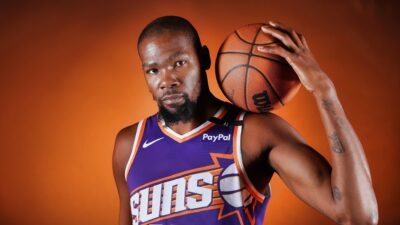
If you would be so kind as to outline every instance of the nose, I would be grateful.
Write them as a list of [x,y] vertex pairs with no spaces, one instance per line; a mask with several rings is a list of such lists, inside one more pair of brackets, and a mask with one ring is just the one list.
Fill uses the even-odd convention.
[[170,89],[178,87],[180,83],[179,82],[177,75],[174,72],[173,68],[169,68],[163,69],[161,78],[160,87],[162,90],[166,88]]

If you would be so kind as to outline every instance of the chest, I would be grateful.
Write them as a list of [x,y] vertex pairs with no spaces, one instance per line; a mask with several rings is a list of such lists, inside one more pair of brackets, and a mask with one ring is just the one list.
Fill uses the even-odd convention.
[[234,136],[232,127],[228,127],[216,125],[185,136],[172,135],[153,125],[148,123],[139,141],[127,178],[128,186],[130,190],[134,189],[152,182],[161,182],[161,181],[179,177],[185,174],[187,175],[195,173],[197,171],[206,171],[212,169],[220,168],[220,171],[224,169],[220,162],[222,158],[225,164],[230,160],[233,164],[233,142]]

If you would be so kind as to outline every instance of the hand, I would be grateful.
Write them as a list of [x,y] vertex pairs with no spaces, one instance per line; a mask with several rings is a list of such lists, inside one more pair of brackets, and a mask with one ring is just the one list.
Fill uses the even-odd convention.
[[322,71],[312,54],[303,35],[299,34],[295,30],[286,27],[276,22],[269,21],[269,26],[262,26],[262,30],[263,32],[271,35],[281,41],[284,46],[280,45],[268,46],[258,46],[257,50],[261,52],[278,55],[286,59],[286,60],[292,67],[298,76],[301,82],[307,90],[315,94],[326,93],[334,89],[333,84],[326,74]]

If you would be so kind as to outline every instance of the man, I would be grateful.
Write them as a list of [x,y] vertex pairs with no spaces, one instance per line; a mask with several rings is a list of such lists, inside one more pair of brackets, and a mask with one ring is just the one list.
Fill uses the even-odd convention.
[[312,207],[339,224],[377,224],[378,217],[377,206],[367,162],[360,142],[346,117],[338,98],[333,84],[314,59],[303,36],[293,30],[274,22],[262,27],[262,31],[279,39],[285,46],[260,46],[257,51],[280,55],[285,58],[297,73],[303,85],[315,97],[332,151],[332,165],[322,156],[305,142],[295,129],[278,116],[271,113],[257,114],[243,111],[214,97],[208,89],[206,70],[210,67],[210,57],[206,46],[202,46],[196,31],[188,21],[180,17],[166,16],[154,20],[142,32],[138,41],[138,49],[148,87],[159,108],[159,112],[135,124],[122,129],[116,137],[113,159],[113,169],[120,200],[120,225],[135,224],[262,224],[267,203],[270,197],[269,182],[273,174],[277,173],[294,194]]

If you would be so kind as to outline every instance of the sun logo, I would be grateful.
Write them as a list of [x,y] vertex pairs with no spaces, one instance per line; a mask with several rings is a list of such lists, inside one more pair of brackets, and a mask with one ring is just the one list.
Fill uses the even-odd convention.
[[220,194],[226,203],[236,208],[241,207],[245,207],[252,203],[253,197],[246,189],[244,185],[239,176],[238,171],[234,163],[230,164],[221,174],[219,178],[219,188]]
[[212,164],[182,172],[150,182],[138,187],[131,192],[130,202],[131,206],[132,220],[134,225],[142,224],[146,225],[183,215],[205,211],[214,210],[219,210],[218,216],[214,220],[220,220],[232,216],[237,216],[240,224],[244,224],[240,211],[244,211],[249,220],[253,222],[252,209],[251,204],[255,202],[255,198],[248,192],[239,174],[232,154],[211,153]]

